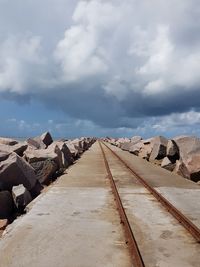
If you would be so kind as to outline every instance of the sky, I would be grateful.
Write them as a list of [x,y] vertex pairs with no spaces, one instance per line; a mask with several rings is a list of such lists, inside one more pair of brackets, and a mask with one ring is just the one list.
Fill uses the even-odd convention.
[[103,136],[111,136],[115,137],[140,135],[145,138],[155,135],[162,135],[169,137],[188,134],[200,136],[200,9],[199,0],[90,0],[86,1],[70,0],[0,0],[0,136],[25,137],[38,135],[45,131],[50,131],[54,137]]

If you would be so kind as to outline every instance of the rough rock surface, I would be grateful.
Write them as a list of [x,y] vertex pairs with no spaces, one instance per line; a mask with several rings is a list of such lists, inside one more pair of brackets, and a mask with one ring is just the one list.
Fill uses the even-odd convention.
[[142,141],[137,142],[139,143],[134,144],[130,147],[129,152],[138,156],[140,151],[144,145]]
[[61,141],[57,141],[56,143],[55,141],[55,145],[57,145],[60,150],[62,154],[62,163],[64,167],[65,168],[66,168],[73,163],[74,160],[70,151],[68,147],[65,143]]
[[29,192],[21,183],[20,185],[16,186],[15,185],[12,189],[12,194],[14,202],[15,205],[18,210],[22,212],[25,208],[32,200],[31,194]]
[[139,142],[143,139],[142,138],[141,136],[133,136],[130,141],[134,144],[138,143]]
[[28,145],[26,143],[22,143],[22,142],[11,146],[10,145],[0,144],[0,151],[2,151],[10,153],[14,152],[18,154],[19,156],[23,156],[23,152],[27,149]]
[[30,165],[34,168],[36,175],[38,181],[42,184],[48,184],[52,179],[58,168],[57,164],[52,160],[51,159],[48,159],[44,160],[31,163]]
[[10,146],[15,145],[19,142],[18,141],[8,138],[6,138],[0,137],[0,144],[9,145]]
[[153,145],[149,160],[150,161],[159,160],[165,157],[166,156],[166,152],[168,140],[165,137],[161,136],[157,136],[152,139],[152,145]]
[[173,140],[169,140],[167,145],[167,149],[166,154],[168,158],[169,158],[171,162],[175,163],[180,157],[179,153],[179,149],[175,141]]
[[6,160],[0,162],[0,188],[4,190],[11,190],[12,186],[22,184],[29,190],[30,190],[35,186],[36,180],[36,176],[34,172],[34,170],[24,159],[20,157],[15,153],[13,151]]
[[5,151],[1,151],[0,149],[0,162],[5,160],[9,157],[10,153]]
[[166,157],[162,160],[161,167],[166,169],[170,171],[174,171],[173,170],[175,167],[175,163],[173,163],[168,159],[170,158]]
[[10,218],[13,212],[13,201],[11,193],[8,191],[1,191],[0,194],[0,219],[3,219]]

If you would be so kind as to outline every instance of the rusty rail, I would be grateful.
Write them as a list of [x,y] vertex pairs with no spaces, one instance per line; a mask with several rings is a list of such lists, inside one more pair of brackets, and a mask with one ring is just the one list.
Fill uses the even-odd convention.
[[143,178],[128,164],[115,152],[109,147],[104,143],[103,143],[105,147],[111,151],[126,167],[141,183],[142,184],[146,187],[151,194],[162,204],[173,217],[177,219],[180,224],[184,226],[187,231],[195,238],[198,243],[200,243],[200,229],[195,225],[180,211],[174,206],[163,196],[156,190],[146,182],[144,178]]
[[121,222],[122,222],[124,226],[125,234],[127,240],[127,244],[129,248],[132,258],[133,263],[135,267],[145,267],[144,263],[135,239],[130,225],[125,211],[123,207],[122,202],[120,197],[116,186],[106,158],[106,156],[101,143],[99,142],[100,147],[103,155],[105,166],[108,174],[108,178],[109,178],[113,194],[114,194],[115,199],[118,211],[120,216]]

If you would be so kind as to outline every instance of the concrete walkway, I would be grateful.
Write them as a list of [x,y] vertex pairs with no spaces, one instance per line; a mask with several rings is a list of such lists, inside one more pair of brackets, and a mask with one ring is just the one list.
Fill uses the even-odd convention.
[[64,175],[52,186],[32,203],[29,212],[25,215],[17,220],[8,228],[8,232],[4,235],[0,241],[0,267],[128,267],[132,266],[130,259],[128,248],[125,244],[124,235],[115,206],[109,183],[106,177],[106,172],[101,152],[96,142],[82,157],[77,163],[68,170],[68,174]]

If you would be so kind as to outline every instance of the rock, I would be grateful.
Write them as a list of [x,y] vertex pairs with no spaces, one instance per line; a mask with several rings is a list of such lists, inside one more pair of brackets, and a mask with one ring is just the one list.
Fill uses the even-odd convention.
[[10,146],[18,144],[18,141],[8,138],[4,138],[0,137],[0,144],[9,145]]
[[9,145],[1,144],[0,145],[0,151],[2,151],[10,153],[14,152],[18,154],[19,156],[23,156],[23,152],[27,149],[28,145],[25,143],[18,143],[18,144],[10,146]]
[[73,159],[77,159],[79,156],[79,151],[78,150],[73,143],[70,142],[72,141],[69,141],[65,142],[65,143],[70,151],[71,155],[72,155]]
[[30,190],[29,191],[33,199],[38,196],[41,192],[43,188],[43,187],[37,179],[35,186]]
[[53,143],[53,140],[49,132],[46,132],[44,133],[40,136],[41,141],[47,146],[47,147]]
[[8,219],[0,219],[0,231],[5,230],[5,229],[8,224]]
[[175,163],[180,157],[179,153],[179,149],[177,145],[174,140],[169,140],[167,144],[167,148],[166,153],[167,156],[172,163]]
[[24,184],[19,184],[21,185],[15,186],[12,189],[12,194],[14,202],[15,205],[17,209],[21,212],[23,212],[25,208],[32,200],[31,194],[29,192],[23,185]]
[[1,151],[0,149],[0,162],[5,160],[9,157],[10,153],[5,151]]
[[0,194],[0,219],[7,219],[11,217],[13,212],[13,201],[11,193],[8,191],[1,191]]
[[128,142],[122,143],[121,145],[121,149],[125,151],[129,151],[130,147],[133,145],[130,141]]
[[190,175],[187,168],[183,162],[179,160],[177,160],[176,163],[176,165],[174,169],[174,172],[179,175],[185,178],[190,179]]
[[177,145],[179,150],[180,158],[179,162],[175,164],[177,165],[175,169],[176,172],[184,177],[192,180],[196,182],[200,180],[200,139],[196,137],[190,136],[181,136],[173,139],[176,144]]
[[30,190],[34,187],[37,180],[35,175],[34,170],[24,159],[20,157],[15,153],[11,153],[7,159],[1,162],[0,163],[0,188],[4,190],[10,190],[11,192],[12,186],[22,184],[29,190]]
[[152,143],[153,147],[149,158],[149,161],[159,160],[164,158],[166,156],[166,152],[168,140],[162,136],[157,136],[152,139]]
[[125,143],[130,142],[130,139],[128,138],[121,138],[117,139],[117,141],[115,141],[116,146],[120,147],[121,149],[121,145]]
[[152,139],[146,139],[148,140],[144,140],[141,148],[138,154],[138,156],[144,159],[149,160],[150,155],[152,151],[153,145]]
[[74,162],[74,160],[70,151],[68,147],[65,143],[61,141],[57,141],[56,143],[55,141],[55,146],[56,144],[62,153],[62,163],[64,167],[65,168],[66,168]]
[[140,136],[133,136],[130,141],[131,141],[131,143],[135,144],[141,141],[142,139],[142,137]]
[[174,169],[176,164],[172,163],[169,159],[170,158],[166,157],[162,160],[161,167],[166,169],[170,171],[174,171],[172,170]]
[[40,136],[33,138],[29,138],[27,141],[28,145],[32,147],[33,148],[39,149],[43,149],[47,148],[51,143],[52,145],[53,140],[49,132],[46,132],[44,133]]
[[31,163],[30,163],[33,168],[34,168],[36,175],[38,181],[42,184],[49,184],[50,181],[52,181],[52,179],[58,168],[57,164],[52,160],[51,159],[47,159],[45,160],[39,161]]
[[190,136],[179,136],[181,137],[176,137],[173,139],[177,146],[179,150],[180,156],[180,158],[187,158],[188,153],[189,154],[196,153],[200,153],[200,139],[196,137]]
[[129,152],[138,156],[140,151],[144,145],[143,142],[139,141],[141,142],[139,142],[135,144],[130,147]]
[[34,138],[29,138],[28,140],[27,138],[27,143],[31,148],[40,149],[45,149],[46,147],[46,145],[38,138],[32,139]]

